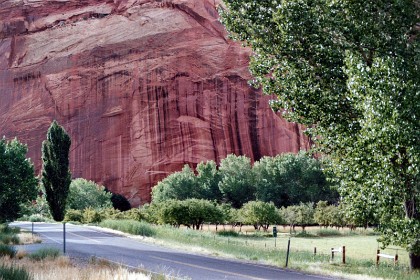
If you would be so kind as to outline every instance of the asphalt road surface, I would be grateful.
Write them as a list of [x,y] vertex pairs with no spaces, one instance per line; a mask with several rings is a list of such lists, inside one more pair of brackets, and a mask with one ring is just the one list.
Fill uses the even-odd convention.
[[[113,262],[135,268],[141,268],[153,272],[166,274],[175,278],[186,279],[276,279],[309,280],[334,279],[328,277],[309,275],[276,267],[249,262],[194,254],[152,244],[86,226],[66,224],[66,255],[73,257],[78,257],[87,259],[91,257],[103,258]],[[34,230],[43,240],[42,244],[20,245],[22,250],[33,251],[43,247],[54,247],[63,249],[63,224],[34,223]],[[32,223],[18,222],[10,225],[19,227],[31,231]]]

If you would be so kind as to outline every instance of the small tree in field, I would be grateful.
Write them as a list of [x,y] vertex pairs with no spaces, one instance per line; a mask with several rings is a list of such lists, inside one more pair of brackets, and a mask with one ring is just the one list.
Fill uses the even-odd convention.
[[64,218],[67,198],[71,181],[71,174],[69,170],[69,151],[71,143],[70,138],[63,127],[59,126],[56,121],[53,121],[47,132],[47,140],[44,140],[42,144],[42,159],[43,163],[42,180],[46,193],[46,199],[50,208],[51,213],[55,221],[62,221]]
[[269,203],[261,201],[250,201],[245,203],[240,210],[240,215],[242,216],[242,220],[245,224],[249,224],[253,225],[255,229],[260,230],[262,226],[264,231],[267,231],[271,223],[272,224],[277,224],[281,222],[280,214],[278,210],[273,203]]

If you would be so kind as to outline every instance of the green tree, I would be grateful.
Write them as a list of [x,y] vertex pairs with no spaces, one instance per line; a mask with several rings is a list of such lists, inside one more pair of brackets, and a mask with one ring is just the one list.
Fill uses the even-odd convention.
[[281,223],[281,218],[278,210],[273,203],[269,203],[260,201],[250,201],[245,203],[240,210],[240,215],[242,216],[242,220],[244,224],[249,224],[254,226],[254,228],[259,230],[262,228],[266,232],[271,224],[277,224]]
[[50,211],[54,220],[57,221],[62,221],[64,218],[66,206],[66,202],[69,191],[69,187],[71,182],[71,174],[69,170],[69,151],[71,143],[70,138],[63,127],[59,126],[56,121],[53,121],[47,132],[47,139],[42,142],[42,159],[43,163],[42,182],[46,192],[46,199],[50,207]]
[[152,190],[152,202],[161,202],[172,199],[179,200],[184,200],[190,198],[196,198],[200,197],[200,193],[198,190],[198,186],[196,177],[193,170],[186,164],[181,171],[172,173],[157,184]]
[[219,183],[221,179],[220,177],[220,173],[218,172],[216,163],[212,160],[205,162],[201,162],[197,165],[196,169],[197,173],[197,182],[200,194],[200,196],[195,198],[210,200],[222,201],[222,194],[219,188]]
[[112,207],[111,198],[112,194],[106,191],[105,187],[99,185],[92,181],[81,178],[76,179],[72,180],[69,189],[69,193],[67,199],[67,209],[82,210],[87,208],[91,208],[97,210]]
[[331,220],[329,214],[329,206],[327,202],[328,201],[319,201],[316,205],[314,216],[314,220],[318,225],[326,227],[330,225]]
[[34,175],[34,168],[32,163],[26,157],[27,147],[21,143],[16,139],[8,141],[3,137],[0,141],[0,223],[10,221],[20,217],[22,204],[30,202],[36,198],[36,188],[38,181]]
[[170,224],[176,226],[184,225],[188,227],[193,227],[193,229],[200,229],[204,222],[216,222],[223,219],[223,210],[215,204],[207,200],[201,199],[188,199],[186,200],[168,200],[164,202],[156,203],[156,209],[159,223],[164,224]]
[[350,213],[368,212],[369,216],[378,217],[384,245],[393,244],[403,246],[409,252],[411,269],[420,269],[420,189],[419,185],[420,157],[420,104],[419,100],[420,84],[419,66],[420,58],[418,19],[419,7],[418,1],[411,0],[395,1],[377,1],[289,0],[277,1],[225,0],[226,10],[221,12],[223,20],[234,38],[243,41],[253,49],[250,68],[255,77],[256,84],[262,86],[264,92],[278,95],[272,105],[290,120],[302,123],[308,127],[307,132],[317,144],[320,151],[331,159],[331,165],[340,185],[339,190],[345,202],[349,202],[347,209]]
[[306,226],[310,225],[314,223],[314,217],[315,211],[313,203],[301,203],[298,205],[293,205],[286,208],[284,207],[280,208],[280,213],[286,223],[295,231],[295,226],[301,226],[304,233]]
[[321,163],[302,152],[298,154],[284,154],[273,157],[263,157],[253,165],[253,169],[256,179],[256,198],[263,201],[272,202],[278,207],[293,205],[302,202],[313,202],[326,199],[331,202],[338,201],[338,195],[336,191],[330,188],[330,184],[327,181],[322,169]]
[[221,180],[219,183],[219,187],[225,201],[232,204],[233,207],[240,208],[245,203],[254,199],[255,198],[255,194],[254,175],[253,177],[251,162],[249,158],[245,156],[238,156],[231,154],[221,161],[219,169]]

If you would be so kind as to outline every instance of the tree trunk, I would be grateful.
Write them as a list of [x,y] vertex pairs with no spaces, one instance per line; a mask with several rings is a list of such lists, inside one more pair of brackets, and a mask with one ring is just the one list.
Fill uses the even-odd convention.
[[413,270],[419,270],[420,268],[420,256],[419,254],[409,253],[410,264],[410,268]]

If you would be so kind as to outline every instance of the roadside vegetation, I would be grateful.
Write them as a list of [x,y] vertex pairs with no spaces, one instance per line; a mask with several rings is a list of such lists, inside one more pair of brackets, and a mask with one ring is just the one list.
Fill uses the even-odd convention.
[[[56,248],[43,248],[32,253],[27,253],[23,251],[19,251],[12,245],[27,244],[33,242],[40,242],[38,237],[27,238],[30,233],[22,233],[19,228],[15,228],[2,224],[0,228],[0,279],[15,280],[54,280],[58,279],[67,280],[81,280],[88,279],[97,280],[118,279],[122,280],[137,279],[171,279],[171,277],[164,274],[157,274],[153,275],[143,271],[130,270],[119,265],[111,263],[107,261],[93,258],[85,262],[77,261],[76,262],[62,255],[60,250]],[[22,242],[21,236],[24,237]]]

